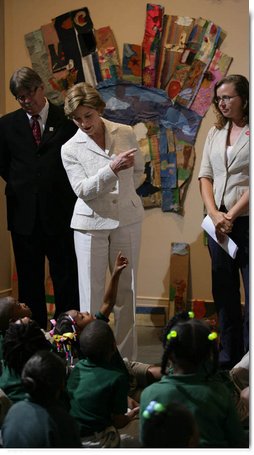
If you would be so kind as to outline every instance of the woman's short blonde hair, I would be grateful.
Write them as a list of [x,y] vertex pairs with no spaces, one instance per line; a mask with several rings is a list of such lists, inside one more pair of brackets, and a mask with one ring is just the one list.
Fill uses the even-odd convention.
[[106,105],[106,104],[96,89],[90,85],[84,82],[76,84],[70,88],[67,92],[65,99],[64,106],[65,115],[71,118],[73,113],[79,106],[83,106],[91,108],[97,111],[102,114]]

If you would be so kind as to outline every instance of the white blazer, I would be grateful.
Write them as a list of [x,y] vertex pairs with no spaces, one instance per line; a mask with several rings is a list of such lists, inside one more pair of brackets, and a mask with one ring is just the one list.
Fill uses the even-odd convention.
[[[217,208],[221,206],[222,200],[228,211],[233,207],[243,194],[249,187],[249,136],[250,134],[249,125],[245,126],[230,152],[230,156],[227,161],[226,145],[229,126],[229,121],[223,129],[219,130],[213,126],[209,131],[205,144],[198,178],[207,177],[213,181],[213,187],[214,197]],[[249,215],[247,212],[241,215]]]
[[[75,205],[71,225],[72,229],[83,230],[112,229],[143,220],[144,209],[140,198],[135,191],[144,181],[144,161],[132,127],[102,119],[105,125],[105,134],[106,152],[99,147],[88,135],[79,129],[73,137],[62,146],[61,153],[63,163],[71,185],[78,198]],[[121,171],[116,175],[110,167],[111,160],[120,152],[136,148],[134,167]]]

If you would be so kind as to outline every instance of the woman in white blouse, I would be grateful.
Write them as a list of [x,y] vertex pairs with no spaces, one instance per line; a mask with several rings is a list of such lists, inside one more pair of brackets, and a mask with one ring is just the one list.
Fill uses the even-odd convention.
[[[243,75],[228,75],[215,84],[213,103],[215,107],[217,121],[208,134],[204,148],[199,177],[201,195],[208,214],[213,221],[218,242],[209,237],[208,243],[212,264],[212,292],[219,318],[220,341],[221,345],[220,358],[220,365],[225,368],[231,368],[240,360],[249,347],[249,134],[249,82]],[[238,246],[236,258],[232,259],[219,245],[228,234]],[[242,276],[245,294],[245,302],[244,309],[242,312],[240,289],[240,271]]]
[[144,211],[140,197],[136,194],[136,188],[144,181],[144,164],[142,155],[132,127],[106,120],[102,116],[106,104],[96,89],[85,83],[78,83],[68,90],[65,102],[65,113],[79,128],[77,132],[62,148],[62,160],[72,187],[78,198],[74,209],[71,226],[74,230],[75,249],[78,263],[80,306],[82,312],[87,311],[94,314],[98,311],[103,301],[107,266],[111,272],[119,250],[128,259],[129,264],[120,278],[117,299],[114,309],[115,323],[115,335],[118,347],[123,357],[127,357],[131,360],[135,360],[137,353],[137,343],[135,326],[136,284],[138,261],[140,247],[141,227]]

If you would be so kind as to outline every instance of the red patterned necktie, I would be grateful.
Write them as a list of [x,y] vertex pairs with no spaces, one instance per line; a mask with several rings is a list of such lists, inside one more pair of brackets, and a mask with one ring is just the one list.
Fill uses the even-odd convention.
[[36,144],[39,145],[41,140],[41,132],[40,125],[38,119],[41,116],[37,115],[34,115],[31,117],[32,121],[31,126],[33,135],[35,140]]

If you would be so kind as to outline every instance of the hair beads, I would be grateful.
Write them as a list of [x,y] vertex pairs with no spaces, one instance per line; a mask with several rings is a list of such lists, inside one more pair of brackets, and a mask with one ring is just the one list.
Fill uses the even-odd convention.
[[172,330],[168,333],[167,338],[168,342],[171,338],[176,338],[177,336],[177,332],[175,330]]
[[145,419],[149,419],[153,414],[158,414],[164,411],[165,411],[165,406],[160,403],[156,401],[152,400],[143,412],[143,414],[142,414]]
[[55,320],[51,320],[52,323],[54,327],[53,328],[50,332],[56,346],[57,352],[66,354],[65,355],[67,365],[69,364],[71,368],[74,366],[74,361],[72,349],[73,347],[73,343],[75,343],[77,339],[77,335],[75,327],[75,321],[70,315],[66,315],[66,319],[70,322],[69,329],[73,330],[71,331],[58,334],[57,334],[55,329],[56,327],[56,322]]
[[215,340],[218,336],[216,332],[212,332],[208,335],[208,339],[211,341]]

